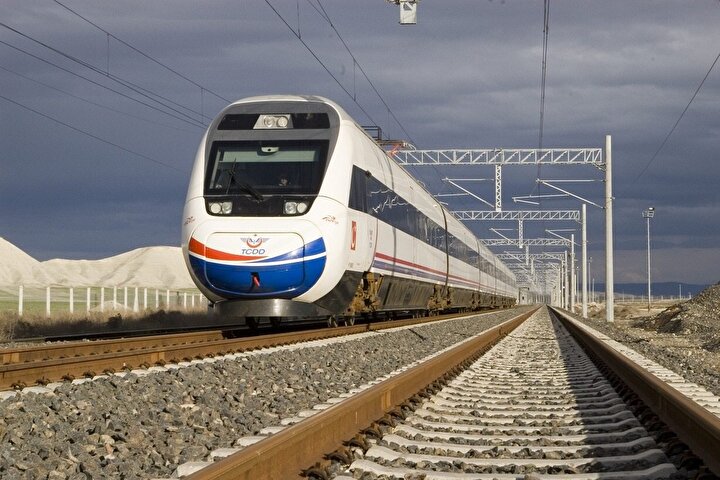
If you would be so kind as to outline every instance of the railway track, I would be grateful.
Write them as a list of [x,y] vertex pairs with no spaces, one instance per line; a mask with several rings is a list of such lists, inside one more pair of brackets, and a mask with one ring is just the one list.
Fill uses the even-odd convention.
[[[698,418],[680,417],[686,428],[667,429],[663,423],[672,424],[661,407],[654,414],[631,393],[615,375],[597,367],[566,328],[544,307],[460,374],[457,367],[524,321],[525,315],[506,323],[480,338],[470,340],[341,402],[325,405],[321,411],[189,476],[193,480],[229,478],[292,478],[299,475],[302,466],[311,466],[324,452],[328,459],[304,471],[315,478],[380,478],[443,479],[470,478],[531,479],[557,477],[593,479],[666,478],[715,478],[686,447],[688,443],[714,473],[720,471],[717,454],[720,450],[720,400],[683,381],[667,376],[658,382],[672,389],[678,398],[672,399],[657,391],[643,394],[642,380],[634,379],[638,359],[622,364],[581,340],[606,365],[632,372],[624,377],[629,388],[640,390],[639,397],[656,397],[662,406],[682,401],[678,408],[691,412],[698,410]],[[458,375],[443,387],[434,380],[450,375]]]
[[43,392],[59,381],[80,381],[102,375],[142,368],[161,367],[167,363],[189,362],[215,356],[308,341],[424,323],[452,318],[460,315],[454,314],[417,319],[396,320],[342,327],[314,329],[237,338],[225,338],[224,331],[218,330],[79,342],[48,343],[26,347],[4,349],[0,350],[0,392],[28,388],[38,393]]
[[409,475],[448,479],[460,472],[487,478],[515,478],[529,474],[540,476],[557,474],[584,475],[588,478],[670,478],[676,470],[613,387],[565,330],[552,322],[546,311],[538,315],[452,381],[386,434],[351,467],[350,472],[368,472],[402,478]]

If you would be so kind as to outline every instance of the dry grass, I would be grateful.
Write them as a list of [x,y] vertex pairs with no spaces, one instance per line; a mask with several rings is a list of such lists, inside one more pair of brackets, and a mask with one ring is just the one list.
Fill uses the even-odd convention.
[[[650,312],[648,312],[647,303],[637,302],[615,302],[614,306],[615,322],[633,321],[639,318],[653,316],[678,303],[677,299],[673,300],[662,300],[654,301],[651,306]],[[596,319],[604,319],[606,316],[604,303],[588,303],[588,317]],[[581,312],[582,307],[579,303],[576,307],[576,313]]]
[[188,313],[177,311],[169,311],[160,310],[153,313],[125,315],[118,313],[99,313],[67,315],[62,314],[47,318],[43,315],[35,314],[26,315],[19,317],[16,313],[4,312],[0,313],[0,341],[9,342],[23,339],[104,334],[123,333],[148,330],[155,331],[166,329],[187,328],[202,326],[207,324],[209,318],[205,312],[194,312]]

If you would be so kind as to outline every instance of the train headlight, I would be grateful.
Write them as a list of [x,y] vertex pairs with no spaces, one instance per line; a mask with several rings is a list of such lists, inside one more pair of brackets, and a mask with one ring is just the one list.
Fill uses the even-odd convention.
[[220,215],[220,214],[224,215],[228,215],[232,213],[233,205],[231,201],[225,201],[223,202],[209,202],[208,208],[211,214]]
[[290,114],[275,114],[273,115],[263,114],[258,117],[253,129],[283,129],[292,128]]
[[294,201],[286,201],[284,204],[284,214],[288,215],[292,215],[303,214],[307,211],[309,207],[308,203],[304,201],[300,202]]
[[288,215],[294,215],[298,213],[298,203],[293,201],[286,201],[284,205],[284,213]]

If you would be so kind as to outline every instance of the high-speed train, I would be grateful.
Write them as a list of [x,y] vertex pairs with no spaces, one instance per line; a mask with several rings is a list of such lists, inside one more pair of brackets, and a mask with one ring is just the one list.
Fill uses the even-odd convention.
[[464,310],[513,305],[518,295],[514,275],[457,220],[383,150],[340,106],[324,98],[313,96],[264,96],[243,99],[226,107],[211,124],[199,146],[186,198],[182,235],[183,255],[193,280],[209,300],[211,309],[223,315],[266,320],[311,318],[350,319],[360,315],[405,311],[417,314],[445,310]]

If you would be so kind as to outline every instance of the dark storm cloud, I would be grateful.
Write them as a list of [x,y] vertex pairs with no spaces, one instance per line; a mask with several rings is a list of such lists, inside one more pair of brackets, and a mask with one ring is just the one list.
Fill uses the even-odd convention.
[[[335,25],[402,125],[401,129],[361,75],[327,23],[308,2],[298,2],[271,2],[326,64],[328,68],[372,117],[367,118],[263,1],[213,1],[200,3],[182,0],[102,2],[71,0],[62,3],[202,85],[202,90],[112,39],[108,48],[107,36],[51,1],[12,1],[0,5],[3,22],[64,52],[167,98],[185,121],[165,115],[0,45],[0,66],[127,114],[108,111],[0,70],[0,91],[7,97],[132,151],[122,151],[0,99],[0,235],[40,258],[98,258],[146,245],[179,243],[180,218],[189,171],[203,130],[188,123],[207,122],[229,101],[251,95],[275,93],[306,93],[323,95],[337,101],[362,124],[377,122],[390,137],[405,138],[404,128],[420,148],[463,147],[538,147],[543,2],[423,0],[417,26],[399,27],[397,8],[381,0],[322,2]],[[719,2],[557,1],[551,3],[544,146],[602,147],[605,134],[613,134],[616,207],[617,282],[635,278],[644,272],[642,209],[654,204],[659,211],[653,222],[654,245],[672,255],[683,252],[698,271],[688,277],[682,266],[662,265],[662,279],[709,282],[720,276],[702,257],[715,258],[720,230],[712,221],[720,213],[718,148],[720,99],[720,74],[714,70],[672,137],[644,174],[640,176],[718,53],[720,8]],[[525,167],[505,168],[504,207],[510,209],[530,207],[512,203],[510,197],[550,189],[535,186],[535,178],[603,178],[594,168],[564,169]],[[146,99],[3,28],[0,39],[150,104]],[[590,251],[594,258],[593,275],[600,279],[604,244],[603,211],[589,206]],[[427,170],[432,193],[451,189],[431,177],[458,176],[453,171]],[[603,184],[579,185],[575,191],[596,201],[602,200]],[[540,236],[544,229],[573,227],[552,223],[526,225],[526,237]],[[578,209],[577,202],[545,200],[542,208]],[[475,186],[484,198],[493,201],[492,183]],[[461,174],[492,177],[492,168]],[[490,236],[485,225],[471,225],[481,237]]]

